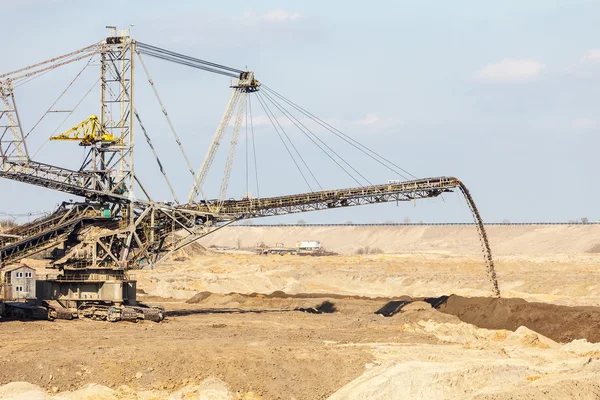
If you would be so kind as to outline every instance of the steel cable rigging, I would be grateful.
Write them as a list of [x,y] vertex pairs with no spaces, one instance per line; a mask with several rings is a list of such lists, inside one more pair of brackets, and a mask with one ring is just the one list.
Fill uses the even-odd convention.
[[[337,157],[351,169],[355,172],[370,185],[373,184],[366,178],[349,163],[327,144],[317,135],[307,127],[287,110],[278,102],[269,95],[263,92],[263,96],[270,100],[280,111],[284,115],[307,137],[350,177],[360,186],[363,186],[361,182],[357,179],[345,168],[328,152],[314,140],[318,141],[333,154]],[[311,138],[306,132],[311,134],[315,139]]]
[[139,52],[146,55],[179,64],[231,77],[236,78],[244,71],[237,69],[228,67],[178,53],[140,42],[137,42],[137,47]]
[[[266,102],[262,97],[262,96],[258,91],[257,98],[263,107],[268,116],[270,114],[269,118],[275,129],[277,132],[277,127],[273,123],[273,119],[277,124],[277,125],[287,139],[290,144],[298,156],[302,163],[308,171],[320,189],[323,190],[321,185],[308,165],[305,160],[300,153],[298,149],[289,136],[281,124],[277,119],[275,115]],[[300,166],[296,162],[292,153],[289,152],[297,167],[301,171]],[[305,180],[311,191],[313,191],[305,177],[303,173],[301,172],[302,175]],[[282,141],[285,145],[285,142],[282,137]]]
[[[321,190],[322,186],[295,143],[275,114],[275,109],[294,126],[330,159],[348,176],[360,186],[373,184],[370,180],[327,143],[324,138],[316,133],[290,111],[289,107],[303,117],[315,123],[374,161],[406,180],[417,178],[404,169],[303,108],[264,84],[260,84],[246,94],[256,92],[258,101],[296,168],[311,192],[313,191],[309,176]],[[137,53],[179,64],[234,78],[240,78],[245,71],[193,57],[137,41]],[[256,143],[252,126],[253,152],[255,166],[255,179],[257,183],[257,195],[259,194],[258,183],[258,174],[256,154]],[[195,178],[200,181],[195,190],[202,191],[202,184],[207,170]],[[247,193],[249,176],[248,167],[248,151],[246,143],[246,169],[245,176]],[[145,71],[154,90],[156,89],[148,74],[147,68],[140,56]],[[246,114],[250,111],[250,119],[252,120],[251,104],[248,100]],[[228,178],[225,176],[221,186],[226,188]],[[247,131],[248,119],[246,115],[245,123]],[[258,87],[266,89],[261,94]],[[191,192],[189,200],[193,197],[195,191]],[[269,103],[275,108],[270,108]],[[230,150],[235,152],[235,147]],[[224,198],[222,193],[219,197]],[[224,175],[228,173],[227,168]]]
[[[303,108],[286,98],[264,84],[261,86],[290,105],[291,106],[306,116],[345,141],[382,165],[406,179],[410,179],[398,171],[402,171],[413,179],[417,179],[417,177],[366,146],[332,126],[323,120],[317,117]],[[392,169],[389,165],[399,169],[397,170]],[[380,159],[389,164],[387,165],[378,159]]]

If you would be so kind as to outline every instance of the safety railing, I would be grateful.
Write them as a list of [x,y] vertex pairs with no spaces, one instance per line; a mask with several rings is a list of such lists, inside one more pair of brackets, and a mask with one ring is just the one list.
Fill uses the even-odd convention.
[[50,276],[51,275],[46,275],[45,280],[53,281],[66,282],[94,282],[117,281],[135,281],[135,275],[123,273],[124,274],[106,274],[90,273],[88,274],[66,274]]

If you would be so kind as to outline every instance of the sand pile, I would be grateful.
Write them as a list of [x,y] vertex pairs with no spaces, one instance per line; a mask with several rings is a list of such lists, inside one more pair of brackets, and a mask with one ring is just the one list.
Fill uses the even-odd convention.
[[429,320],[403,326],[403,332],[430,334],[442,341],[445,345],[375,345],[373,351],[376,361],[366,369],[365,373],[332,395],[329,399],[395,399],[399,398],[422,399],[514,399],[527,398],[562,399],[567,398],[596,399],[600,391],[600,380],[597,376],[600,371],[600,360],[573,351],[598,351],[598,346],[583,342],[576,342],[563,346],[525,327],[518,328],[515,332],[481,329],[468,324],[439,323]]
[[451,295],[443,304],[438,307],[439,311],[457,316],[463,321],[480,327],[492,329],[507,329],[514,330],[521,326],[525,326],[533,330],[560,342],[569,342],[575,339],[585,339],[590,342],[600,342],[600,309],[596,307],[568,307],[544,303],[528,302],[522,299],[472,298]]
[[323,303],[325,299],[334,300],[334,297],[342,298],[342,296],[325,297],[308,294],[290,295],[280,292],[265,295],[256,293],[248,294],[230,293],[226,294],[212,293],[204,291],[196,294],[185,302],[187,304],[200,304],[205,310],[220,309],[237,309],[241,307],[247,312],[261,312],[293,310],[312,310],[315,312],[324,312],[328,311],[318,311],[319,304]]
[[[224,382],[216,378],[212,377],[206,379],[198,385],[190,385],[171,393],[164,391],[149,390],[145,391],[138,391],[127,386],[122,386],[117,389],[112,389],[103,385],[93,384],[88,384],[77,390],[52,394],[48,394],[41,387],[25,382],[14,382],[0,387],[0,399],[25,400],[121,400],[129,399],[140,400],[168,399],[173,400],[187,399],[210,400],[233,400],[234,396],[230,392]],[[251,400],[253,396],[245,396],[246,400]]]
[[209,254],[211,252],[201,245],[195,242],[177,251],[171,256],[171,260],[178,261],[186,261],[192,259],[196,257],[203,256]]

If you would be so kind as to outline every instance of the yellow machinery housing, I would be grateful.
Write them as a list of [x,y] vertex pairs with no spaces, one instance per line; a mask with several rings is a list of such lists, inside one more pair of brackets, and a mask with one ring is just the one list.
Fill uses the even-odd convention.
[[57,136],[50,137],[50,140],[80,141],[79,146],[89,146],[95,143],[100,142],[111,144],[117,143],[115,136],[107,132],[100,123],[96,115],[92,115],[87,119],[70,129]]

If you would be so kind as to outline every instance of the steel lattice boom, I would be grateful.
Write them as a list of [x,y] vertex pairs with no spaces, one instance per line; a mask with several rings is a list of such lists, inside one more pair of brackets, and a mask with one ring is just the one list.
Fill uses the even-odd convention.
[[[312,192],[301,194],[255,199],[225,201],[219,209],[219,213],[242,218],[250,218],[263,217],[344,207],[390,202],[417,200],[434,197],[458,187],[461,183],[458,179],[450,177],[441,177],[437,178],[429,178],[392,184],[386,184],[362,187]],[[209,212],[211,206],[197,206],[196,209]]]

